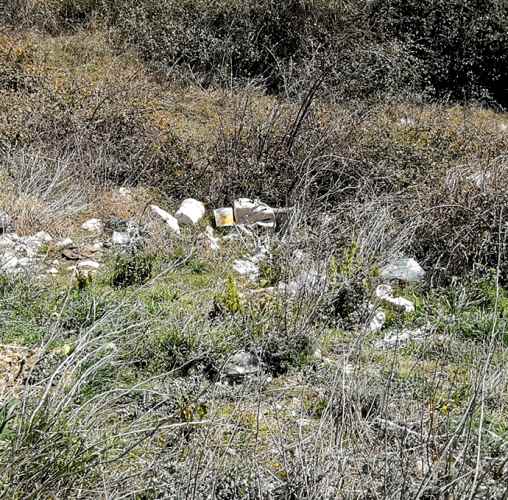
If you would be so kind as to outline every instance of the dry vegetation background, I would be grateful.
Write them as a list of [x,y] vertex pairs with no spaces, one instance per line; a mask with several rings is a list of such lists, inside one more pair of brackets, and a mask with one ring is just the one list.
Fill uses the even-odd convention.
[[[194,231],[176,241],[161,235],[130,262],[111,256],[106,275],[87,285],[57,279],[53,286],[0,276],[0,364],[18,366],[21,357],[29,375],[0,402],[0,495],[6,498],[508,498],[507,284],[506,242],[508,218],[508,10],[504,0],[286,0],[6,0],[0,6],[0,207],[15,217],[19,235],[47,229],[55,238],[76,234],[81,222],[92,216],[140,219],[149,201],[172,207],[190,195],[216,208],[240,196],[258,197],[274,206],[296,208],[271,240],[274,254],[262,275],[266,287],[319,261],[327,275],[333,292],[289,299],[248,299],[248,286],[229,276],[231,259],[249,248],[248,243],[226,245],[219,257],[202,253]],[[369,321],[361,306],[379,281],[376,270],[398,250],[415,257],[428,272],[425,284],[400,288],[418,307],[412,318],[389,317],[391,328],[425,327],[432,332],[426,342],[387,352],[376,349],[363,327]],[[245,349],[259,358],[264,374],[237,384],[226,383],[220,373],[230,355]],[[134,194],[128,202],[114,197],[118,186],[129,186]],[[118,273],[128,274],[127,286],[112,286]],[[311,261],[300,262],[296,250],[303,251]],[[318,345],[323,356],[312,356]]]

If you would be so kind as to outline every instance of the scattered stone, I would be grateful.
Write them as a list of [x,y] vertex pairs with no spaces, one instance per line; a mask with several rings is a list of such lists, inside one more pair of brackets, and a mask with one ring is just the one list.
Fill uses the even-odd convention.
[[188,225],[192,225],[196,224],[204,217],[205,213],[205,207],[203,203],[195,199],[190,198],[184,200],[175,215],[176,219],[178,220],[179,224]]
[[91,260],[86,260],[78,263],[77,266],[78,269],[89,269],[96,270],[100,268],[101,266],[98,262]]
[[73,247],[69,248],[64,248],[61,253],[63,257],[69,260],[77,260],[81,259],[81,254],[78,248],[76,247]]
[[263,227],[274,228],[276,223],[275,218],[275,213],[272,208],[258,200],[252,200],[248,198],[241,198],[234,201],[234,217],[237,224],[253,225],[254,224]]
[[48,233],[44,231],[41,231],[37,233],[30,239],[43,243],[48,243],[52,241],[53,240],[49,233]]
[[233,209],[230,207],[223,207],[221,208],[215,209],[213,213],[214,213],[215,223],[217,227],[224,227],[233,226],[234,222]]
[[402,310],[406,313],[414,312],[415,308],[414,304],[410,300],[400,297],[393,297],[393,288],[389,285],[379,285],[376,289],[375,293],[376,297],[390,304],[396,308]]
[[55,243],[57,249],[62,249],[73,246],[74,244],[73,240],[70,238],[66,238],[64,239],[59,241]]
[[401,257],[393,260],[381,269],[381,278],[389,280],[398,280],[408,282],[415,282],[420,281],[425,277],[425,272],[418,263],[417,261],[411,258]]
[[386,317],[385,312],[380,309],[376,309],[370,321],[368,330],[370,331],[368,332],[374,333],[380,331],[383,327],[386,321]]
[[0,210],[0,234],[7,233],[13,233],[15,229],[14,222],[12,218],[5,212]]
[[226,376],[233,377],[239,377],[248,375],[256,373],[260,370],[257,362],[257,358],[253,355],[247,352],[241,351],[232,356],[227,362],[224,368],[224,372]]
[[177,219],[167,212],[159,207],[155,205],[150,205],[150,208],[153,213],[165,221],[169,228],[174,232],[179,235],[180,233],[180,228]]
[[114,231],[112,237],[112,243],[116,245],[123,245],[121,246],[129,245],[131,241],[131,238],[128,232],[122,232]]
[[426,335],[422,329],[418,329],[412,330],[407,329],[402,331],[393,333],[390,335],[385,336],[385,338],[375,343],[375,347],[379,349],[387,349],[401,347],[412,341],[421,341]]
[[104,243],[99,241],[100,242],[95,242],[91,245],[86,245],[83,249],[83,254],[90,254],[95,253],[99,251],[104,248]]
[[121,187],[118,189],[118,193],[120,196],[127,197],[131,196],[132,193],[130,189],[125,187]]
[[256,281],[258,279],[260,270],[258,266],[250,260],[243,259],[239,259],[234,261],[233,267],[236,272],[241,275],[245,276],[252,281]]
[[52,267],[50,268],[45,272],[48,274],[54,275],[58,274],[58,269],[54,268],[56,267]]
[[104,229],[104,225],[101,220],[94,218],[88,220],[81,225],[81,228],[89,232],[102,233]]

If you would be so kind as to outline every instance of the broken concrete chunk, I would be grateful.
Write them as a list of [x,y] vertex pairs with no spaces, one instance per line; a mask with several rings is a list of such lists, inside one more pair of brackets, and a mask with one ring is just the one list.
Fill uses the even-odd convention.
[[272,208],[258,200],[252,200],[248,198],[241,198],[234,201],[234,216],[237,224],[244,224],[248,225],[255,224],[261,227],[269,227],[267,228],[275,227],[275,213]]
[[393,297],[393,288],[389,285],[379,285],[376,289],[376,297],[407,313],[413,312],[415,309],[414,303],[409,300],[402,297]]
[[167,212],[159,207],[155,205],[151,205],[150,208],[153,213],[163,219],[171,230],[179,235],[180,233],[180,228],[177,219]]
[[103,232],[104,226],[104,225],[101,220],[100,220],[96,218],[92,218],[84,222],[81,226],[82,229],[90,232],[101,233]]
[[112,243],[116,245],[127,245],[131,242],[131,238],[129,234],[126,232],[122,232],[114,231],[112,237]]
[[233,226],[234,224],[233,209],[230,207],[223,207],[214,210],[215,223],[217,227],[224,227]]
[[175,215],[176,218],[180,224],[184,224],[193,225],[197,223],[202,219],[205,214],[205,207],[203,203],[195,199],[190,198],[184,200]]
[[425,272],[418,263],[417,261],[411,258],[401,257],[393,260],[381,269],[381,277],[388,280],[399,280],[407,282],[413,282],[420,281],[425,277]]

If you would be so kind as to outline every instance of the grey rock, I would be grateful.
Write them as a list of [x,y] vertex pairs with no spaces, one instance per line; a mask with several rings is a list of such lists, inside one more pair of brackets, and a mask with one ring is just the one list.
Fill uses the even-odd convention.
[[414,282],[421,281],[425,276],[425,272],[418,263],[417,261],[411,258],[404,257],[400,257],[392,260],[385,266],[381,270],[381,277],[388,280],[398,280],[408,282]]
[[256,373],[259,371],[259,366],[257,362],[257,358],[253,355],[245,351],[241,351],[232,356],[227,362],[224,368],[224,372],[227,376],[232,377],[237,377],[244,376]]

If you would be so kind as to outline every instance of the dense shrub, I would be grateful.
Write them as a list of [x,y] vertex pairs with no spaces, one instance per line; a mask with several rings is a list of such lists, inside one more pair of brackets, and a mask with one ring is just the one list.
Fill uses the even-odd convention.
[[389,38],[394,37],[403,43],[406,50],[422,63],[416,84],[423,90],[427,86],[438,95],[448,95],[453,99],[483,98],[489,100],[496,100],[504,106],[508,105],[506,82],[508,81],[508,4],[502,0],[390,0],[374,3],[371,13],[372,19]]

